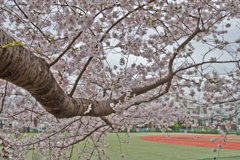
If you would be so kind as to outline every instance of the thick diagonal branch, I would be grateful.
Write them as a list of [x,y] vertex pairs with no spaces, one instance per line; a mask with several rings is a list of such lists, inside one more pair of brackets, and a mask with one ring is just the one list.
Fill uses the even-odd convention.
[[[49,69],[49,64],[43,59],[34,55],[26,49],[21,46],[19,47],[9,47],[4,49],[0,48],[0,78],[8,81],[18,86],[23,88],[29,92],[48,112],[59,118],[67,118],[77,116],[105,116],[115,112],[110,106],[111,103],[114,103],[114,100],[104,101],[97,101],[89,100],[82,98],[73,98],[66,94],[58,84]],[[4,45],[10,43],[15,40],[3,31],[0,30],[0,44]],[[88,108],[91,103],[91,109],[89,113],[85,114],[84,113]]]

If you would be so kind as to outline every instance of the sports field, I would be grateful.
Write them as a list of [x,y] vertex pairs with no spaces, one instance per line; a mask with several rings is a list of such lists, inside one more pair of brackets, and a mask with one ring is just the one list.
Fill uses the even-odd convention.
[[[210,143],[211,146],[194,147],[200,142],[204,140],[204,143],[209,143],[209,140],[213,135],[206,135],[202,136],[202,135],[191,134],[187,133],[188,134],[171,133],[172,137],[171,139],[167,139],[166,134],[156,133],[129,133],[130,137],[128,139],[124,133],[118,133],[119,139],[115,133],[111,133],[107,136],[106,141],[110,144],[106,149],[107,155],[109,155],[112,160],[123,160],[120,156],[123,152],[126,160],[191,160],[217,157],[219,152],[212,152],[212,147],[217,145],[219,143]],[[240,150],[234,150],[225,148],[228,145],[224,145],[224,148],[220,151],[219,156],[221,157],[236,156],[240,156]],[[145,138],[149,136],[166,140],[168,142],[154,142],[143,140],[145,136]],[[228,136],[229,145],[232,142],[240,144],[240,136],[236,136],[232,137]],[[180,141],[189,142],[194,145],[190,146],[186,146],[186,144],[165,144],[168,143],[179,143]],[[77,160],[77,154],[73,152],[72,160]],[[81,150],[84,147],[81,145],[75,147]],[[129,141],[131,143],[128,145],[122,143],[125,141]],[[194,140],[193,136],[202,137]],[[31,151],[26,158],[31,158]],[[97,158],[92,158],[92,160],[97,160]],[[214,136],[218,137],[218,135],[214,135]]]
[[[123,133],[122,138],[130,141],[130,145],[121,145],[122,151],[126,156],[125,159],[130,160],[189,160],[218,157],[218,152],[212,152],[212,146],[209,148],[201,147],[187,146],[181,145],[167,144],[142,140],[141,137],[152,136],[161,136],[167,134],[155,133],[130,133],[130,138],[123,138],[126,137]],[[110,143],[106,150],[108,155],[110,155],[111,159],[117,160],[121,160],[119,150],[119,142],[113,133],[108,136],[107,141]],[[240,151],[238,150],[222,149],[219,155],[220,157],[235,156],[240,156]],[[191,137],[188,139],[193,139],[192,143],[197,142],[201,139],[196,139],[192,138],[197,134],[179,134],[173,133],[171,139],[167,139],[170,141],[174,141],[174,136],[181,135],[185,135]],[[240,136],[238,136],[233,139],[237,139],[238,143],[240,140]],[[210,138],[205,138],[209,141]],[[201,135],[197,135],[198,136],[203,136]],[[213,144],[216,145],[217,143]],[[240,147],[240,143],[239,144]]]

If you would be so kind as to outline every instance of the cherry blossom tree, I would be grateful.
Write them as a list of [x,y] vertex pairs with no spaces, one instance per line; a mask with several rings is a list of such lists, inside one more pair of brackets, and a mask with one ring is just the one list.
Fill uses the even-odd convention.
[[[116,132],[125,128],[130,129],[135,125],[140,125],[153,122],[157,125],[167,127],[167,122],[176,121],[185,114],[186,101],[181,99],[187,95],[195,98],[193,103],[201,103],[204,112],[213,105],[221,107],[228,106],[229,115],[230,119],[237,114],[240,97],[239,92],[240,81],[239,62],[240,40],[236,32],[229,40],[227,37],[232,28],[232,24],[237,24],[240,14],[240,2],[235,0],[94,0],[90,1],[60,0],[0,0],[0,80],[1,114],[11,122],[18,122],[9,129],[0,129],[3,132],[9,132],[14,134],[0,134],[0,142],[2,149],[0,156],[5,158],[16,155],[23,159],[30,149],[35,151],[36,156],[46,159],[71,159],[73,152],[77,152],[78,158],[87,159],[94,157],[101,159],[109,159],[104,149],[107,145],[105,138],[110,131]],[[46,123],[44,132],[32,137],[27,136],[19,132],[19,128],[26,127],[36,128],[37,123]],[[76,148],[80,143],[84,146],[82,150]],[[225,126],[231,126],[231,122],[225,122]],[[126,157],[121,152],[120,157]]]

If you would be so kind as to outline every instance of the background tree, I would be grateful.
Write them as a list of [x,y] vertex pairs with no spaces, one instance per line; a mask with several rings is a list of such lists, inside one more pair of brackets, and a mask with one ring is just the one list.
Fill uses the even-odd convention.
[[[107,159],[104,149],[107,145],[104,139],[108,132],[126,128],[130,129],[134,125],[153,122],[157,125],[165,126],[165,122],[174,121],[185,112],[186,102],[180,98],[189,95],[195,98],[194,103],[202,103],[204,113],[209,106],[218,104],[222,105],[229,105],[230,110],[234,110],[234,105],[239,103],[239,46],[240,40],[238,35],[227,39],[228,30],[233,29],[230,24],[237,24],[239,17],[239,1],[229,0],[191,0],[185,1],[149,0],[107,0],[101,1],[43,0],[0,0],[0,45],[0,79],[1,113],[10,121],[15,121],[19,123],[7,131],[15,133],[15,140],[11,139],[9,135],[1,134],[0,139],[4,150],[0,156],[4,157],[14,154],[19,154],[22,159],[29,149],[37,150],[39,155],[48,155],[49,159],[71,158],[74,146],[86,140],[91,141],[93,145],[77,152],[79,157],[88,159],[94,156]],[[22,127],[36,127],[35,118],[40,123],[47,122],[44,133],[40,133],[33,137],[26,137],[17,131]],[[2,47],[15,41],[21,41],[24,45]],[[229,116],[234,116],[238,110]],[[64,130],[66,134],[61,134]]]

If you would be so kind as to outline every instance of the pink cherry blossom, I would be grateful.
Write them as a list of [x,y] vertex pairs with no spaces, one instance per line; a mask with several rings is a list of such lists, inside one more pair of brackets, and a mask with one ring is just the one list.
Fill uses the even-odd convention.
[[[121,140],[130,136],[128,133],[123,139],[118,132],[123,131],[129,132],[136,126],[136,130],[147,125],[152,125],[163,132],[170,131],[174,123],[184,126],[199,128],[197,120],[201,119],[219,121],[204,127],[220,132],[221,138],[219,148],[212,148],[213,153],[222,148],[227,141],[227,135],[222,130],[231,130],[236,125],[240,102],[239,85],[240,78],[239,63],[239,37],[233,35],[240,28],[237,22],[240,18],[240,1],[234,1],[161,1],[131,0],[89,1],[41,0],[17,1],[1,0],[0,32],[0,115],[7,120],[0,132],[8,132],[12,134],[1,134],[0,144],[6,144],[10,155],[18,154],[20,159],[24,159],[29,150],[34,147],[35,158],[44,159],[72,159],[72,151],[77,152],[77,159],[110,159],[105,149],[108,145],[105,139],[110,132],[117,135],[116,139]],[[35,137],[25,135],[29,128],[39,130]],[[82,150],[76,148],[80,143],[84,143]],[[124,140],[123,144],[130,144],[129,140]],[[209,140],[213,143],[217,140],[213,138]],[[20,42],[24,45],[12,45]],[[125,155],[120,153],[123,159]]]
[[218,149],[213,147],[212,150],[212,152],[217,152]]

